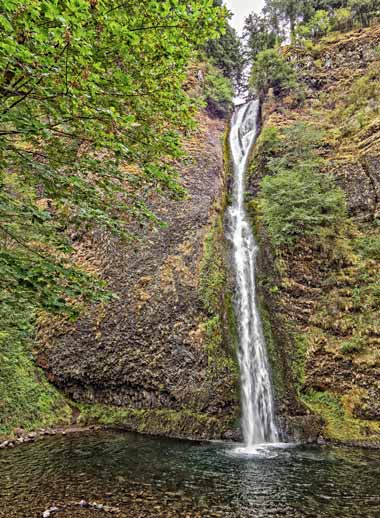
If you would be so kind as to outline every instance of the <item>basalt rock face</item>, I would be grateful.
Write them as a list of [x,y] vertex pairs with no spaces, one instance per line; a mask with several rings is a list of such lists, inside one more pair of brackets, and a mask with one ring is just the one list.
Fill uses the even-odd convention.
[[[380,302],[379,279],[380,242],[378,235],[380,188],[380,26],[324,39],[311,50],[288,48],[284,55],[295,64],[300,82],[304,85],[307,100],[301,105],[292,96],[277,98],[270,93],[264,99],[262,111],[263,128],[275,127],[280,130],[299,121],[323,129],[325,136],[319,153],[327,162],[326,171],[333,175],[345,194],[348,208],[347,226],[342,235],[323,246],[316,246],[306,239],[278,255],[271,245],[267,231],[260,219],[255,223],[261,244],[261,294],[267,314],[266,324],[270,331],[272,366],[278,377],[277,390],[280,411],[288,429],[301,436],[300,423],[308,414],[322,417],[323,421],[315,421],[315,429],[304,434],[341,442],[380,445]],[[260,180],[265,173],[258,145],[253,161],[249,189],[254,199],[260,192]],[[309,424],[315,417],[306,417]]]
[[[312,96],[310,100],[316,110],[320,107],[325,112],[323,118],[330,131],[336,123],[340,130],[326,155],[332,163],[337,182],[345,191],[350,215],[370,220],[379,215],[380,175],[379,163],[380,149],[380,125],[378,101],[365,91],[366,87],[362,80],[371,72],[376,73],[379,69],[380,57],[379,53],[380,39],[380,27],[376,26],[345,35],[322,45],[312,59],[301,53],[294,53],[293,57],[298,63],[299,76],[305,84],[311,81],[309,92]],[[356,119],[356,114],[351,112],[350,107],[364,110],[361,116]],[[334,111],[346,108],[347,112],[333,115]],[[376,85],[376,79],[370,82]]]
[[[148,204],[167,226],[161,229],[134,229],[141,240],[124,243],[104,233],[96,232],[87,237],[81,247],[88,263],[94,264],[117,297],[111,304],[91,308],[75,325],[62,331],[42,329],[40,347],[37,358],[50,380],[76,402],[131,410],[151,412],[156,416],[154,429],[150,430],[148,419],[139,418],[139,425],[145,432],[160,433],[159,414],[166,409],[176,421],[174,435],[211,438],[233,433],[238,412],[238,396],[234,342],[232,337],[229,287],[222,222],[226,187],[226,180],[223,165],[223,148],[224,122],[202,115],[198,131],[185,142],[189,158],[177,164],[187,195],[185,200],[169,200],[157,194]],[[119,426],[136,429],[129,421],[126,413]],[[166,413],[164,434],[171,434]],[[182,426],[177,426],[183,412],[184,418]],[[209,298],[216,299],[218,308],[210,302]],[[214,423],[210,428],[208,418]]]

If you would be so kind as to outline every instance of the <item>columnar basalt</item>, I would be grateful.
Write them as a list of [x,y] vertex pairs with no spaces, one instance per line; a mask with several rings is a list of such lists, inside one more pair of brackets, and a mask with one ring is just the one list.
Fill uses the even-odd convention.
[[[177,164],[187,195],[184,200],[170,200],[157,194],[148,201],[154,212],[166,225],[162,228],[133,228],[139,240],[124,243],[104,233],[96,232],[82,239],[81,252],[90,264],[94,264],[117,297],[106,307],[92,307],[75,325],[65,329],[49,331],[46,326],[42,329],[38,361],[48,374],[49,379],[77,403],[101,405],[96,409],[85,411],[86,419],[102,420],[102,414],[107,414],[107,422],[112,425],[113,415],[118,426],[171,435],[211,438],[234,434],[239,410],[236,361],[235,357],[229,274],[226,262],[222,222],[226,192],[226,181],[223,162],[224,121],[201,116],[199,130],[186,142],[187,158]],[[170,418],[174,424],[170,430]]]

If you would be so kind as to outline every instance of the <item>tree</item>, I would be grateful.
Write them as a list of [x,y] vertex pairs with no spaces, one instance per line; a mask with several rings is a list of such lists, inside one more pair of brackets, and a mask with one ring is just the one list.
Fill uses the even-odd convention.
[[255,14],[251,14],[246,18],[244,28],[243,36],[246,41],[248,50],[249,58],[253,61],[259,52],[275,47],[278,42],[278,37],[271,26],[269,19],[265,16]]
[[352,13],[351,9],[347,8],[339,8],[335,10],[331,18],[330,22],[332,25],[333,30],[342,31],[346,31],[353,27]]
[[73,266],[70,260],[71,245],[70,236],[76,228],[103,227],[121,235],[127,235],[130,221],[156,220],[148,208],[151,190],[167,191],[176,197],[182,194],[169,160],[180,155],[178,128],[191,127],[194,105],[183,89],[188,63],[194,52],[210,38],[216,38],[223,29],[227,10],[213,6],[211,0],[125,2],[114,0],[29,0],[3,0],[0,9],[0,24],[2,35],[0,43],[0,185],[0,269],[2,301],[13,308],[22,301],[51,310],[72,309],[72,302],[102,292],[90,277]]
[[285,60],[285,58],[275,49],[269,49],[263,51],[258,54],[253,64],[251,74],[251,86],[255,89],[257,93],[265,93],[272,87],[276,96],[291,88],[295,88],[297,84],[295,71],[293,65]]
[[[362,19],[361,23],[368,23],[368,20],[379,14],[378,7],[376,15],[377,0],[266,0],[263,11],[265,17],[268,21],[270,30],[282,41],[290,35],[293,40],[297,32],[298,35],[306,35],[316,33],[318,37],[326,33],[329,28],[334,26],[335,21],[340,25],[348,26],[347,21],[347,13],[346,8],[352,7],[353,4],[357,4],[357,16]],[[372,13],[368,16],[358,14],[361,12]]]
[[[220,69],[225,77],[231,80],[236,87],[239,87],[242,79],[242,73],[245,65],[241,41],[235,29],[231,27],[229,20],[231,13],[224,20],[224,28],[223,33],[216,38],[210,38],[206,44],[205,47],[206,54],[211,63]],[[223,0],[213,0],[214,7],[222,8],[223,4]]]
[[378,0],[348,0],[348,6],[351,10],[355,19],[359,21],[361,25],[368,26],[373,18],[380,19],[380,6]]
[[223,75],[220,69],[208,64],[206,67],[206,73],[204,78],[203,91],[204,99],[207,105],[207,110],[210,115],[225,118],[232,111],[233,103],[234,91],[230,80]]
[[330,31],[332,27],[331,22],[331,18],[328,12],[323,10],[317,10],[312,17],[308,22],[309,23],[301,24],[297,27],[297,35],[302,38],[310,38],[314,39],[319,38],[326,35]]
[[303,18],[310,9],[310,2],[303,0],[266,0],[266,4],[264,8],[264,13],[266,13],[270,20],[273,30],[282,37],[286,33],[286,29],[288,26],[291,36],[293,36],[295,32],[295,28],[298,20]]
[[315,15],[316,11],[326,11],[332,13],[333,10],[347,6],[347,0],[340,0],[336,1],[330,0],[266,0],[264,11],[268,13],[272,21],[272,25],[280,34],[283,29],[283,26],[289,28],[289,33],[294,36],[297,24],[309,22]]
[[241,83],[242,73],[244,66],[244,59],[240,39],[235,30],[227,22],[225,29],[225,33],[219,38],[208,41],[206,45],[206,54],[210,61],[223,72],[224,76],[230,79],[237,86]]

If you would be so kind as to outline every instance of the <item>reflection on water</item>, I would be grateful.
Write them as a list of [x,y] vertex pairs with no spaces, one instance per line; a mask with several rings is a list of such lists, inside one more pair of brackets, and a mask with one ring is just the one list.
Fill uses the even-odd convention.
[[[0,517],[40,517],[44,510],[54,505],[77,503],[83,499],[109,505],[120,509],[120,516],[131,518],[166,517],[334,517],[354,518],[361,517],[380,517],[380,473],[379,452],[359,449],[302,447],[264,449],[253,456],[235,454],[234,447],[222,443],[202,444],[151,438],[136,435],[102,432],[89,435],[53,437],[31,445],[25,445],[13,450],[0,450]],[[98,510],[74,507],[51,516],[67,518],[103,516]]]

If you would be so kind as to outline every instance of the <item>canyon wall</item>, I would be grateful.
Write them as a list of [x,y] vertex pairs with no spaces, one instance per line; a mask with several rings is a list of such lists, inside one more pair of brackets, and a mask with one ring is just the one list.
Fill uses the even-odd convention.
[[[297,435],[297,429],[305,427],[304,414],[312,416],[307,418],[310,436],[340,442],[378,444],[380,440],[380,290],[380,241],[378,236],[380,175],[380,27],[376,26],[345,34],[333,34],[307,49],[290,47],[282,51],[287,60],[294,63],[304,99],[300,101],[293,93],[277,98],[271,91],[262,102],[262,133],[253,156],[249,180],[250,201],[256,228],[261,244],[260,287],[280,411],[289,429]],[[273,246],[255,201],[261,192],[260,182],[265,175],[271,174],[265,164],[268,159],[268,136],[300,123],[323,132],[324,136],[317,153],[326,162],[322,172],[331,174],[344,193],[347,205],[347,215],[341,228],[310,239],[301,239],[295,244],[278,251]]]
[[176,164],[187,194],[183,200],[171,200],[157,193],[146,201],[157,217],[164,222],[163,228],[134,226],[135,240],[123,242],[103,232],[94,232],[80,237],[77,254],[106,281],[115,295],[111,304],[89,308],[76,324],[43,323],[37,355],[38,364],[46,371],[49,380],[67,395],[77,406],[77,421],[83,423],[96,422],[144,432],[198,438],[216,438],[237,435],[239,411],[238,368],[236,361],[236,334],[232,303],[231,285],[223,227],[223,217],[226,200],[227,180],[223,160],[223,147],[225,135],[225,121],[202,114],[198,129],[185,140],[186,157]]

